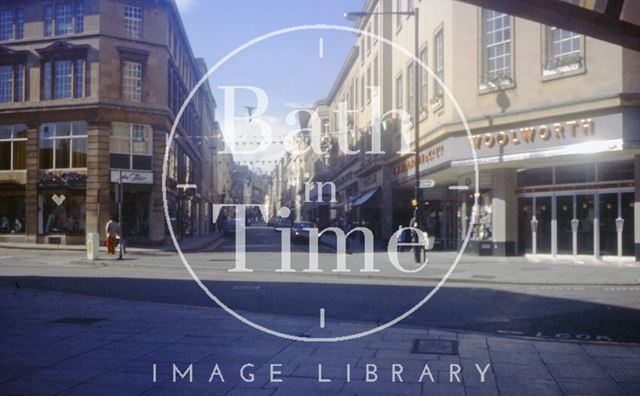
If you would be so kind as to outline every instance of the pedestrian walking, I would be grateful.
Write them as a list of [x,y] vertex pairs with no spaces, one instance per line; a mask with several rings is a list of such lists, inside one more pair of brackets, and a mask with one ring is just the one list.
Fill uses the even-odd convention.
[[111,254],[115,255],[115,250],[117,243],[118,238],[120,238],[121,234],[121,228],[120,224],[113,215],[107,223],[105,228],[106,234],[106,245],[108,254]]

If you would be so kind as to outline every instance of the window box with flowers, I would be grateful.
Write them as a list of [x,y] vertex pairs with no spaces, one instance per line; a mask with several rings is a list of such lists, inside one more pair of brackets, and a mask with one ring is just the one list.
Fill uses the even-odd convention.
[[543,67],[543,77],[549,77],[561,75],[569,73],[580,72],[583,68],[583,57],[580,55],[570,55],[570,56],[551,58]]
[[482,92],[486,91],[488,92],[502,90],[515,87],[515,83],[512,77],[509,73],[491,73],[480,76],[479,89]]

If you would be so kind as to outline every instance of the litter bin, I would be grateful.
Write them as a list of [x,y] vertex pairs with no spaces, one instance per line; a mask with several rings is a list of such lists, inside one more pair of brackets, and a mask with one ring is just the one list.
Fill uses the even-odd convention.
[[87,255],[87,260],[94,260],[98,258],[99,248],[100,247],[99,242],[99,234],[95,233],[89,233],[86,235]]

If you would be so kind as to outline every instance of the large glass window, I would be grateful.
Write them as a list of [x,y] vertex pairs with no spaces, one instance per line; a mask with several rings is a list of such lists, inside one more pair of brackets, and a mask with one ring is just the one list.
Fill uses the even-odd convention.
[[595,166],[592,162],[591,164],[572,165],[564,166],[559,166],[555,168],[555,184],[559,184],[582,183],[595,181]]
[[614,162],[601,163],[597,164],[598,170],[598,181],[617,181],[634,180],[634,167],[632,161],[618,161]]
[[25,195],[24,190],[11,190],[7,191],[0,191],[0,233],[11,233],[13,234],[25,232]]
[[111,168],[118,169],[152,170],[152,131],[149,125],[119,123],[113,123],[110,146],[111,158]]
[[54,99],[64,99],[72,97],[73,71],[73,65],[72,61],[68,60],[62,60],[60,61],[56,61],[54,65],[55,69],[55,74]]
[[521,170],[517,172],[517,183],[518,187],[549,185],[553,184],[553,170],[550,166],[549,168],[537,168],[531,169]]
[[480,89],[498,88],[511,82],[512,77],[511,36],[511,16],[500,12],[485,9],[482,13],[483,15],[483,31],[482,38],[483,42],[482,63],[482,75],[480,81]]
[[79,121],[77,122],[67,122],[43,124],[40,128],[40,169],[56,169],[85,168],[87,164],[87,122]]
[[543,73],[546,76],[578,70],[582,68],[583,62],[583,52],[582,47],[583,39],[582,35],[569,31],[553,27],[546,27],[546,61],[544,62]]
[[55,27],[56,35],[64,35],[69,34],[73,32],[73,25],[72,21],[73,17],[73,7],[72,3],[60,3],[55,6],[56,14]]
[[82,33],[84,30],[84,2],[80,0],[77,0],[75,6],[75,32],[78,33]]
[[13,10],[2,10],[0,13],[0,40],[11,40],[13,37]]
[[18,125],[0,125],[0,170],[19,170],[26,169],[26,146],[27,138],[25,125],[20,124]]
[[69,59],[67,60],[47,61],[42,64],[42,91],[41,95],[43,100],[56,99],[67,99],[77,97],[84,97],[85,93],[85,73],[86,61],[83,59]]
[[13,83],[14,79],[13,66],[11,65],[6,65],[4,66],[0,66],[0,103],[7,103],[13,101]]
[[[71,190],[57,191],[46,191],[39,196],[42,203],[42,232],[45,234],[59,233],[72,234],[84,234],[85,224],[86,200],[84,191],[75,191]],[[55,195],[59,196],[64,195],[65,199],[59,204],[53,199]]]
[[139,39],[143,37],[143,8],[127,5],[124,9],[124,28],[125,32],[129,37]]
[[135,101],[142,101],[142,65],[141,63],[125,61],[123,64],[123,74],[122,87],[124,99]]
[[0,103],[19,102],[24,101],[24,86],[25,70],[24,65],[20,64],[14,65],[6,65],[0,66]]

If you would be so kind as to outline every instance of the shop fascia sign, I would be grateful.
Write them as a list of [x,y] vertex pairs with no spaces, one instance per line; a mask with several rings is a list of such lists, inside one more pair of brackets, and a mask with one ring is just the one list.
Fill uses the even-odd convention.
[[111,182],[115,183],[136,184],[153,184],[153,174],[152,172],[116,170],[111,170]]
[[490,148],[497,146],[503,147],[509,145],[533,144],[537,141],[548,141],[553,139],[565,142],[567,138],[578,138],[582,136],[586,137],[595,135],[595,125],[592,119],[588,118],[586,119],[574,120],[561,123],[544,124],[537,126],[532,126],[495,132],[489,132],[482,134],[477,134],[472,137],[472,143],[475,149]]

